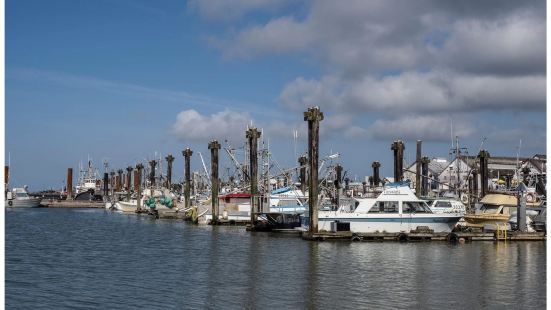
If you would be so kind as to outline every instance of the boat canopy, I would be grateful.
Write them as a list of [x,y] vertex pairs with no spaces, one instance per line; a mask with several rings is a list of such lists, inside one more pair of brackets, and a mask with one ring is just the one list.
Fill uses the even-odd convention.
[[279,194],[287,192],[291,190],[291,187],[281,187],[283,188],[279,188],[272,191],[271,194],[276,195],[274,194]]
[[[488,205],[495,205],[500,206],[500,205],[512,207],[516,207],[518,203],[517,197],[513,195],[499,194],[488,194],[482,198],[480,202],[480,203]],[[529,203],[527,202],[526,206],[537,206],[540,204],[536,203]]]

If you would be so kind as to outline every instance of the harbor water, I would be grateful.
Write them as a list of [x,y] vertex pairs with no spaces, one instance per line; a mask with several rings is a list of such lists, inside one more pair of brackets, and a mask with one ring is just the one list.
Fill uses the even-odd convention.
[[509,308],[546,309],[546,242],[511,242],[507,243],[479,242],[453,245],[442,242],[411,243],[327,242],[308,242],[294,236],[246,232],[244,227],[223,227],[197,226],[174,220],[156,220],[146,216],[119,214],[97,209],[20,209],[6,211],[5,270],[6,309],[13,309],[262,309],[505,309]]

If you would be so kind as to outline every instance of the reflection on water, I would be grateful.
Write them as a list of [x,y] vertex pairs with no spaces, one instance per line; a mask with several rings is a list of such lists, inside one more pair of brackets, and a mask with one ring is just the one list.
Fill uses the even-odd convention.
[[150,309],[182,308],[239,309],[277,308],[282,309],[397,309],[441,309],[444,304],[448,309],[509,308],[521,305],[523,309],[545,309],[545,242],[524,242],[495,244],[491,242],[478,242],[460,245],[449,245],[445,243],[385,243],[309,242],[293,237],[247,232],[241,227],[211,227],[188,225],[179,221],[157,221],[145,216],[114,214],[102,210],[36,209],[6,211],[6,307],[12,308],[58,309],[62,308],[119,309],[145,308]]

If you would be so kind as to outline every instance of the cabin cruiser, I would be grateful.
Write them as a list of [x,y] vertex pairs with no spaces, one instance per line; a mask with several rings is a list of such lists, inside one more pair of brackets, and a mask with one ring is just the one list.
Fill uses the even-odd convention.
[[8,207],[19,208],[26,208],[39,207],[41,202],[41,198],[33,197],[29,196],[27,189],[27,185],[22,188],[14,188],[7,193],[7,199],[6,199]]
[[465,205],[460,201],[453,199],[439,198],[437,199],[431,199],[426,201],[429,207],[433,213],[456,213],[465,214],[466,210]]
[[492,225],[507,224],[511,216],[511,209],[516,209],[517,205],[517,199],[515,196],[503,194],[488,194],[482,198],[480,202],[476,205],[475,214],[466,214],[464,218],[466,222],[465,224],[467,227],[482,228],[486,225]]
[[353,204],[340,206],[336,211],[318,211],[318,227],[320,231],[331,231],[332,223],[349,223],[351,232],[356,233],[370,233],[381,232],[396,233],[405,232],[407,233],[420,227],[427,227],[435,232],[451,232],[454,227],[464,214],[458,213],[434,213],[424,201],[415,196],[407,182],[397,182],[385,185],[381,194],[376,198],[355,198]]

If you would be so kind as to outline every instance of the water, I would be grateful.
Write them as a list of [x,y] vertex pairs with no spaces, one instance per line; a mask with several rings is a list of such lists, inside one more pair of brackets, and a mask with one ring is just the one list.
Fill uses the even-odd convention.
[[546,275],[545,242],[523,242],[504,244],[481,242],[453,246],[442,242],[401,244],[393,243],[308,242],[296,237],[246,232],[243,227],[217,227],[188,225],[180,221],[152,219],[146,216],[124,215],[100,210],[54,209],[6,210],[6,308],[11,309],[136,309],[204,309],[434,309],[503,309],[508,308],[545,309]]

